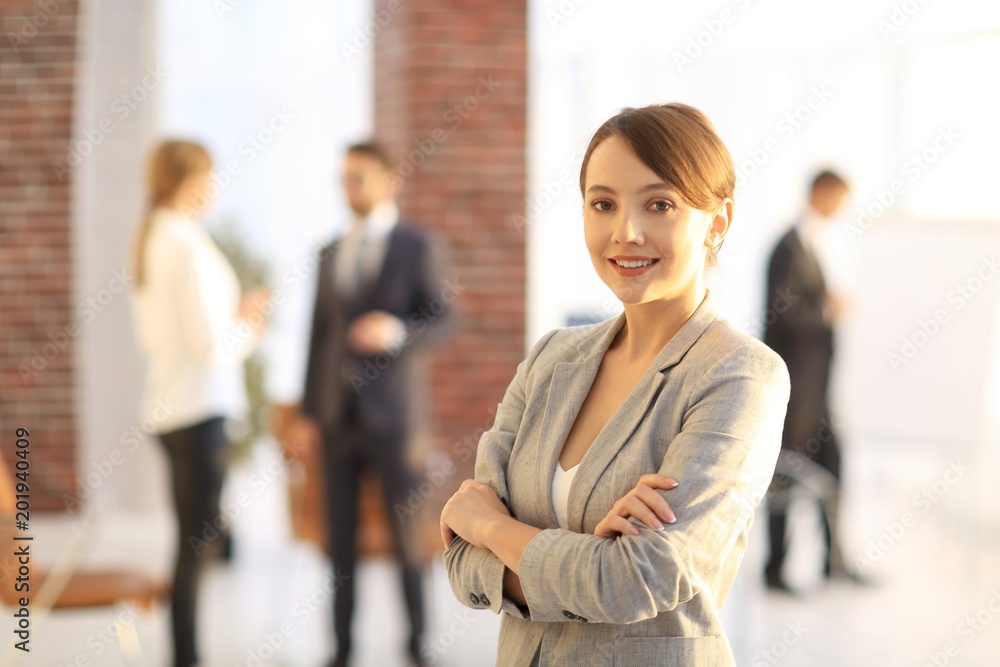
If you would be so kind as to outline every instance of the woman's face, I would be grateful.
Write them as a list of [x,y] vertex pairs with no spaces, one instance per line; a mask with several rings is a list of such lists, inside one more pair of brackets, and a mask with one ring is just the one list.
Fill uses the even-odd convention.
[[585,176],[584,207],[585,238],[596,272],[624,304],[637,304],[696,295],[700,290],[708,250],[719,243],[729,224],[732,202],[726,199],[717,211],[702,211],[690,206],[652,170],[640,160],[622,138],[612,135],[600,143],[592,152]]

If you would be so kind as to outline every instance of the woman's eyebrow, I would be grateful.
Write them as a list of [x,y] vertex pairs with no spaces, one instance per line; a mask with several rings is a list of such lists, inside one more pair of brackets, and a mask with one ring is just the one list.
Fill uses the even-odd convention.
[[[665,190],[670,191],[669,186],[664,182],[660,181],[647,184],[639,189],[637,193],[642,194],[650,191],[659,190]],[[606,192],[610,194],[617,194],[615,190],[609,186],[601,184],[596,184],[589,187],[587,191],[589,193],[596,191],[599,192]]]

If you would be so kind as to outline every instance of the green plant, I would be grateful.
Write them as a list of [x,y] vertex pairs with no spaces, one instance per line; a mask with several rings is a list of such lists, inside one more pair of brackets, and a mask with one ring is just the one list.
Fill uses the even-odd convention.
[[[269,403],[265,392],[266,380],[266,367],[259,353],[255,352],[245,361],[244,368],[249,407],[246,429],[233,443],[231,457],[235,460],[249,456],[252,445],[258,438],[270,433],[269,412]],[[269,268],[266,262],[256,255],[240,235],[239,226],[232,219],[227,219],[210,230],[211,235],[222,253],[226,256],[238,278],[242,290],[257,288],[267,288],[269,284]]]

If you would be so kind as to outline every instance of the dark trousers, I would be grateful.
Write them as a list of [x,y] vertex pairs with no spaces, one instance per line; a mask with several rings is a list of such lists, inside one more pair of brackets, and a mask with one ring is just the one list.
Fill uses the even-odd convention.
[[[375,435],[367,433],[356,421],[352,413],[342,428],[325,434],[324,451],[326,510],[329,549],[334,570],[334,580],[340,582],[334,595],[333,612],[337,646],[337,659],[346,659],[351,649],[350,629],[354,605],[360,477],[365,469],[373,470],[380,479],[388,523],[391,529],[396,556],[401,568],[401,583],[410,623],[409,651],[412,658],[418,656],[424,625],[422,582],[422,554],[420,549],[418,521],[409,510],[408,495],[420,485],[419,475],[407,464],[405,453],[405,437],[401,435]],[[407,508],[407,512],[396,514],[397,506]]]
[[219,513],[219,499],[226,465],[227,445],[223,417],[214,417],[194,425],[159,435],[170,461],[173,500],[178,523],[178,540],[171,598],[171,617],[175,667],[189,667],[198,662],[196,635],[196,614],[199,578],[210,549],[205,546],[217,539],[219,534],[215,530]]
[[[809,459],[829,472],[836,481],[839,490],[841,474],[841,455],[838,440],[829,418],[829,412],[825,407],[818,411],[806,411],[811,414],[819,414],[820,418],[813,421],[809,418],[808,423],[815,428],[804,428],[798,412],[805,409],[791,403],[786,419],[782,447]],[[766,577],[769,582],[776,583],[781,581],[781,574],[788,548],[786,506],[779,509],[769,506],[769,556],[765,570]],[[829,502],[820,502],[819,506],[824,539],[824,574],[829,577],[834,567],[842,567],[837,539],[836,498]],[[785,493],[796,483],[794,479],[781,475],[775,475],[768,492]]]

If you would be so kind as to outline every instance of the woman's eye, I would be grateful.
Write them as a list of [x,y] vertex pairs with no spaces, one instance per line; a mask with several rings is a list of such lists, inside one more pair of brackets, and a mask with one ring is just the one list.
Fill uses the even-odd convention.
[[654,211],[661,212],[666,212],[672,207],[670,203],[664,200],[660,200],[655,202],[651,205]]
[[604,200],[596,200],[591,204],[593,208],[599,211],[607,211],[611,210],[612,206],[611,202]]

